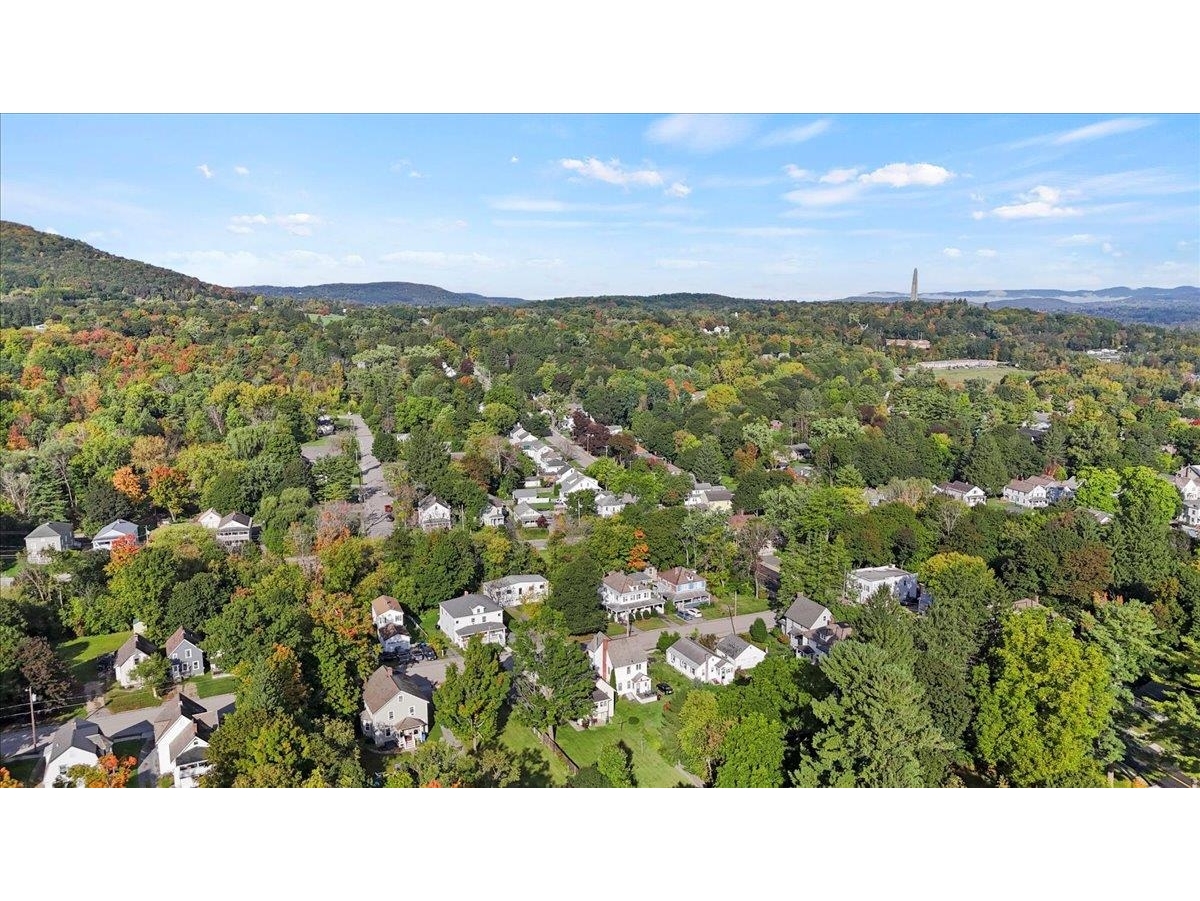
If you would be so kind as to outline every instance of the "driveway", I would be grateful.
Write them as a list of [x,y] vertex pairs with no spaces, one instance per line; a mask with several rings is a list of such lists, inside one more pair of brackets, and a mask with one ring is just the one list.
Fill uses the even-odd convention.
[[387,538],[393,533],[394,525],[387,515],[385,507],[393,502],[393,498],[389,495],[384,481],[380,462],[372,455],[373,436],[369,428],[360,415],[353,414],[349,417],[353,425],[359,448],[363,500],[361,514],[363,535],[372,538]]
[[771,611],[766,612],[738,615],[731,620],[728,616],[717,619],[673,623],[668,627],[645,631],[639,631],[635,626],[627,640],[635,647],[648,652],[656,647],[659,636],[666,632],[673,632],[687,638],[695,628],[702,634],[713,634],[719,637],[739,633],[747,633],[755,619],[762,618],[768,629],[774,628],[776,618]]

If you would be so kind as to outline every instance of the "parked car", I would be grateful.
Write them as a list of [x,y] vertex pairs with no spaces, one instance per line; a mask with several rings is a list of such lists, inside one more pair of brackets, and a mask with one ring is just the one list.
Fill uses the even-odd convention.
[[411,656],[417,660],[437,660],[437,655],[435,651],[427,645],[414,645],[411,649]]
[[658,692],[664,695],[669,695],[673,694],[673,688],[669,683],[661,682],[655,686]]

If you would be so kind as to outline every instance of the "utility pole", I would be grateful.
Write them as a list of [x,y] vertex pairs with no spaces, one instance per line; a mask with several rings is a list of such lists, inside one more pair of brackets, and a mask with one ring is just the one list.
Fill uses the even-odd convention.
[[37,695],[32,691],[32,687],[28,687],[27,692],[29,696],[29,704],[31,727],[32,745],[35,752],[37,745],[36,722],[34,705],[37,700]]

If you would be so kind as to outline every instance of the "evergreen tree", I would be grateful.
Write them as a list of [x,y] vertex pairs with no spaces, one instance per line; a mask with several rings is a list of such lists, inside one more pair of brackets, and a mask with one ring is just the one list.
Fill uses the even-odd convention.
[[965,480],[982,488],[989,494],[995,495],[999,494],[1010,478],[1005,460],[991,434],[985,431],[979,435],[966,459],[963,469],[963,476]]
[[571,634],[579,635],[602,630],[607,619],[605,612],[599,601],[597,590],[604,574],[601,566],[593,554],[582,554],[553,571],[551,578],[551,593],[546,602],[547,606],[562,613],[567,631]]
[[478,636],[472,636],[465,650],[462,670],[454,663],[448,664],[443,682],[437,689],[434,696],[434,707],[441,722],[460,738],[469,742],[473,752],[486,745],[490,745],[498,736],[500,711],[508,696],[509,676],[501,665],[497,645],[482,643]]

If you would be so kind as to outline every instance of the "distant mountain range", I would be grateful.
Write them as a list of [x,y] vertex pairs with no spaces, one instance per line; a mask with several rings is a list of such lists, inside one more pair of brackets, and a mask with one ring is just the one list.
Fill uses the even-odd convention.
[[509,297],[493,297],[472,293],[453,292],[437,286],[405,282],[371,282],[367,283],[339,283],[293,287],[265,285],[246,286],[236,289],[243,292],[265,296],[374,305],[455,306],[518,305],[526,303],[524,299]]
[[[101,251],[81,241],[44,232],[17,223],[0,221],[0,294],[30,289],[56,296],[103,296],[188,298],[203,297],[249,301],[254,295],[370,305],[451,306],[521,305],[530,302],[520,298],[455,292],[433,285],[404,282],[343,283],[292,287],[264,285],[227,288],[169,270]],[[1078,290],[1032,289],[922,293],[919,299],[930,302],[963,299],[992,308],[1019,307],[1045,312],[1082,314],[1117,320],[1166,326],[1200,327],[1200,287],[1183,286],[1174,288],[1114,287],[1090,291]],[[763,301],[693,294],[643,296],[642,302],[751,304]],[[840,299],[845,302],[893,303],[909,299],[907,292],[874,292]],[[603,303],[616,297],[571,297],[547,301],[556,304]]]

